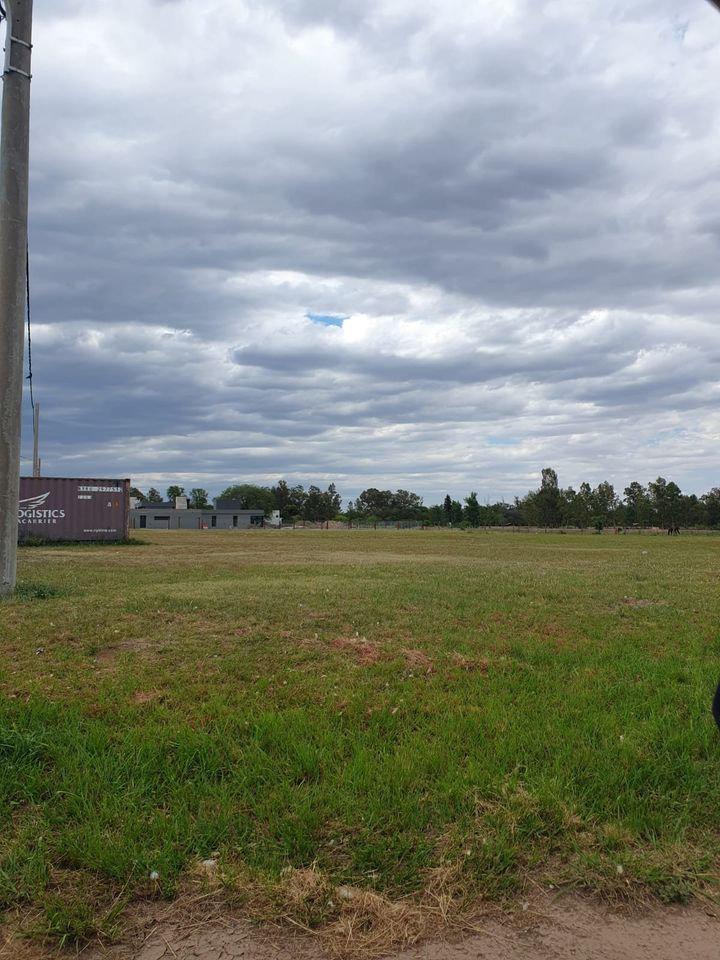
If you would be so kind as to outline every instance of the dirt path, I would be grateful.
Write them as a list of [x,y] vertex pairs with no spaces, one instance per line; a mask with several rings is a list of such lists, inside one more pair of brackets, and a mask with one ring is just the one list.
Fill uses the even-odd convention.
[[[479,921],[474,932],[455,939],[425,943],[395,954],[391,960],[577,960],[720,960],[720,913],[695,907],[615,911],[577,898],[566,898],[534,904],[525,912],[502,919]],[[147,915],[133,943],[83,950],[80,955],[85,960],[327,960],[340,954],[325,952],[317,939],[303,933],[295,937],[278,929],[260,930],[237,918],[217,917],[211,921],[194,924],[182,919],[163,920]],[[0,957],[15,960],[49,960],[69,954],[48,953],[16,941],[0,946]]]

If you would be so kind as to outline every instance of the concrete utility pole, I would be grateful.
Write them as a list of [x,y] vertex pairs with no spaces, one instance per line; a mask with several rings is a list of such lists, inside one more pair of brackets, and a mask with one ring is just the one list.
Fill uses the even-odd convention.
[[9,596],[14,592],[16,581],[22,389],[23,377],[26,260],[28,205],[30,74],[33,0],[6,0],[7,30],[3,78],[2,121],[0,148],[0,598]]

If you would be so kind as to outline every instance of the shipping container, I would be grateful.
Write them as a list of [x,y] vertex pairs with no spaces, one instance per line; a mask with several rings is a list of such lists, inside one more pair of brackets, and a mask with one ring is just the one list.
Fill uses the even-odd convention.
[[87,541],[113,541],[128,538],[130,480],[106,479],[50,478],[21,477],[18,522],[18,538],[20,542],[36,537],[48,540]]

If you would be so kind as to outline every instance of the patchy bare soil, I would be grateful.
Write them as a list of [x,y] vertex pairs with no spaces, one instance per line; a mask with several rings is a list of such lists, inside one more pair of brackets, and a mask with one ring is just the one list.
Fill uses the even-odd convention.
[[[515,913],[476,921],[474,928],[452,938],[425,942],[385,957],[394,960],[602,960],[716,960],[720,955],[720,912],[712,907],[654,907],[613,909],[572,896],[533,903]],[[87,960],[335,960],[342,957],[367,957],[371,955],[346,951],[341,944],[324,945],[315,936],[299,931],[295,934],[275,928],[257,928],[234,916],[216,916],[193,920],[156,905],[139,918],[134,933],[126,942],[107,947],[93,946],[79,952]],[[0,944],[1,960],[55,960],[77,954],[57,951],[44,952],[38,947],[16,941]]]

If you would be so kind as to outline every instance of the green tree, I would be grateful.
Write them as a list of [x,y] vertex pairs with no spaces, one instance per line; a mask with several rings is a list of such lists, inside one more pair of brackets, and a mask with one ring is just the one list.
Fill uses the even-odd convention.
[[361,492],[355,502],[355,508],[361,516],[368,518],[375,518],[381,520],[387,520],[392,518],[392,492],[388,490],[381,490],[371,487]]
[[147,492],[146,502],[151,503],[162,503],[162,496],[156,488],[152,487]]
[[677,519],[679,524],[686,527],[692,526],[701,527],[707,525],[707,511],[705,502],[694,494],[689,495],[681,495],[679,505],[679,513]]
[[720,488],[714,487],[707,493],[702,496],[701,500],[704,506],[706,514],[706,521],[709,527],[716,527],[720,526]]
[[463,517],[463,511],[462,504],[456,500],[451,500],[450,521],[451,525],[456,526],[462,525]]
[[637,481],[633,481],[624,489],[625,517],[626,523],[629,525],[637,524],[645,526],[650,522],[652,509],[651,501],[646,488]]
[[554,527],[559,526],[562,518],[562,499],[559,488],[557,473],[553,468],[544,468],[541,473],[541,485],[537,495],[536,507],[540,520],[540,525]]
[[430,525],[437,526],[441,526],[447,523],[447,513],[444,508],[444,504],[437,504],[428,508],[427,520]]
[[669,481],[666,488],[666,493],[670,523],[675,525],[680,521],[682,512],[682,504],[683,496],[680,488],[675,482]]
[[390,490],[378,490],[377,487],[368,487],[368,489],[363,491],[355,500],[355,509],[363,516],[368,518],[375,517],[379,520],[389,520],[392,509],[392,494]]
[[680,510],[681,490],[675,482],[667,482],[664,477],[659,477],[653,482],[649,483],[648,488],[656,522],[665,527],[676,524],[679,519]]
[[239,504],[241,509],[262,509],[266,515],[270,514],[275,507],[275,499],[271,488],[250,484],[236,484],[228,487],[219,494],[217,499],[233,501]]
[[185,492],[183,487],[176,485],[172,485],[167,488],[166,494],[168,502],[174,502],[175,498],[184,496]]
[[392,519],[399,520],[419,520],[424,518],[427,512],[424,506],[422,497],[410,491],[399,489],[391,496],[391,503]]
[[140,501],[144,501],[147,499],[140,489],[132,485],[129,489],[129,496],[136,499]]
[[443,503],[443,510],[445,517],[445,523],[451,523],[452,507],[452,500],[449,494],[446,494]]
[[465,505],[464,516],[469,525],[473,527],[478,527],[480,524],[480,514],[481,512],[477,497],[477,493],[472,491],[465,500]]
[[330,483],[326,491],[322,496],[322,510],[324,515],[323,519],[328,520],[332,520],[336,518],[340,512],[342,504],[342,497],[337,491],[334,483]]
[[583,482],[580,486],[577,496],[575,513],[576,519],[576,524],[579,528],[584,529],[591,525],[593,513],[593,496],[592,489],[589,483]]
[[388,490],[380,490],[376,488],[368,488],[359,495],[355,502],[355,510],[363,517],[387,521],[392,520],[418,520],[425,519],[427,515],[427,510],[423,505],[423,498],[410,491],[399,489],[395,492]]
[[561,490],[561,507],[562,523],[566,525],[577,526],[576,516],[577,510],[577,493],[572,486],[565,489]]
[[316,522],[323,522],[335,519],[341,511],[342,499],[336,489],[335,484],[331,483],[324,492],[316,485],[309,486],[304,502],[303,511],[304,519]]
[[208,491],[202,488],[194,488],[190,490],[190,507],[194,509],[203,509],[209,507],[209,496]]
[[[612,484],[608,481],[604,481],[597,486],[593,491],[591,497],[591,502],[594,516],[601,519],[603,526],[614,522],[615,518],[615,513],[619,503]],[[597,523],[594,522],[594,526],[597,528]]]
[[289,509],[291,517],[300,517],[304,515],[304,511],[307,494],[303,486],[299,484],[290,488]]
[[291,492],[289,486],[285,480],[281,480],[275,485],[271,489],[274,499],[274,509],[279,510],[282,517],[289,517],[290,513]]
[[316,522],[326,519],[324,512],[323,495],[321,489],[315,485],[310,485],[308,488],[304,506],[303,515],[304,519]]

